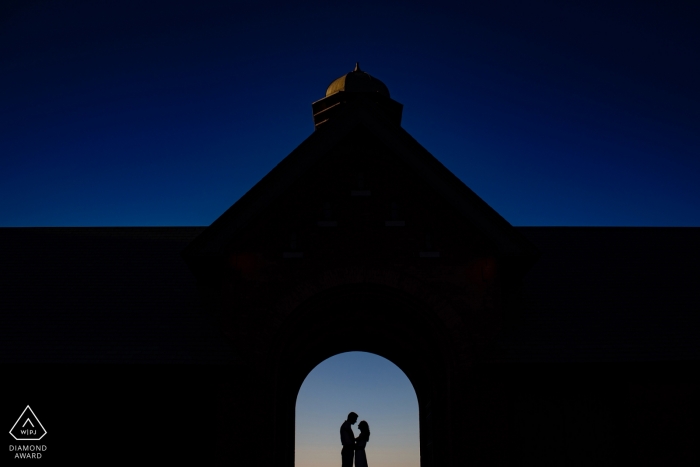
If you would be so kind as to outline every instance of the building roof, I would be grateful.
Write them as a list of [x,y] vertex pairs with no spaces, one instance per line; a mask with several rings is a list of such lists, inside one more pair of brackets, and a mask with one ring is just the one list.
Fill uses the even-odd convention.
[[321,161],[333,160],[335,148],[361,132],[374,138],[377,143],[383,145],[401,164],[405,164],[425,186],[434,191],[446,205],[451,206],[459,216],[477,232],[494,245],[494,253],[508,263],[508,269],[514,275],[522,274],[535,260],[538,254],[536,247],[506,220],[443,165],[407,132],[376,107],[372,101],[346,102],[341,112],[308,137],[198,236],[186,249],[184,254],[188,263],[197,275],[209,274],[213,269],[212,265],[220,262],[227,246],[233,244],[257,216],[286,195],[292,186]]
[[329,86],[326,91],[326,97],[339,92],[376,92],[390,98],[388,87],[383,82],[376,78],[361,70],[358,61],[354,70],[334,80]]
[[[73,228],[0,228],[0,360],[4,363],[82,363],[227,363],[237,358],[200,304],[195,279],[179,254],[205,227],[79,227]],[[541,257],[524,278],[521,305],[502,334],[483,356],[488,360],[510,362],[627,362],[700,360],[700,292],[698,268],[700,261],[700,228],[515,227],[541,250]]]

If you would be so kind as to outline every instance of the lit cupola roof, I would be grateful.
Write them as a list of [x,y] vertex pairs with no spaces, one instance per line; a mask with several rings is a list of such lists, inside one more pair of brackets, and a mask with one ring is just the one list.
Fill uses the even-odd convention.
[[313,117],[316,130],[327,122],[331,121],[343,114],[360,110],[388,119],[394,124],[400,125],[402,116],[403,105],[397,102],[391,98],[387,86],[381,81],[371,76],[360,69],[359,63],[356,63],[355,69],[333,81],[328,87],[324,98],[312,103]]
[[390,98],[389,90],[386,85],[376,78],[361,70],[358,61],[354,70],[338,78],[331,83],[327,89],[326,93],[326,97],[341,91],[348,92],[375,92]]

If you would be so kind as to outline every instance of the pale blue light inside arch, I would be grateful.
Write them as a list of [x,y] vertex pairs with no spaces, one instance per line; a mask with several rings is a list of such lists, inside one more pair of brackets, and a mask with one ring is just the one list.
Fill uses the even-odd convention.
[[[388,360],[375,354],[363,352],[347,352],[332,357],[324,361],[312,370],[302,384],[296,402],[295,467],[339,467],[341,462],[339,428],[351,410],[356,412],[361,420],[366,420],[370,426],[371,437],[366,449],[369,467],[420,467],[418,408],[416,394],[406,375],[395,365]],[[353,430],[356,436],[360,433],[355,423]]]

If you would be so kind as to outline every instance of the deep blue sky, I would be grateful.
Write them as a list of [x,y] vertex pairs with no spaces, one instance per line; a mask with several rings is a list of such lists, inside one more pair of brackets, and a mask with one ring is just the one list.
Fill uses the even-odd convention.
[[513,225],[577,225],[700,226],[700,27],[698,2],[488,1],[486,5],[364,1],[303,3],[173,1],[24,1],[4,2],[0,12],[0,226],[115,226],[208,225],[313,131],[310,103],[323,97],[329,82],[352,69],[355,62],[387,84],[394,99],[404,104],[403,127],[425,147]]

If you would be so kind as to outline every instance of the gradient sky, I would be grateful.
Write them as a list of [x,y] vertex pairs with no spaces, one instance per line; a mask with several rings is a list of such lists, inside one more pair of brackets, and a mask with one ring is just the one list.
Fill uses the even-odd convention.
[[[340,427],[350,411],[357,413],[360,420],[367,421],[371,434],[366,449],[368,465],[374,467],[420,467],[418,403],[414,389],[407,377],[396,365],[377,355],[364,352],[348,352],[331,357],[320,364],[307,376],[297,396],[295,442],[295,467],[326,467],[340,465]],[[356,423],[353,428],[356,437],[360,434]]]
[[697,2],[489,1],[484,5],[367,1],[339,2],[184,2],[176,0],[54,1],[3,1],[0,15],[0,226],[112,226],[209,225],[314,130],[310,104],[323,97],[329,82],[353,69],[355,61],[387,84],[394,98],[405,105],[403,127],[513,225],[569,225],[700,226],[700,86],[700,6]]
[[[359,1],[347,2],[223,2],[163,0],[67,1],[6,0],[0,4],[0,226],[168,226],[209,225],[313,131],[311,103],[323,97],[329,82],[353,69],[355,62],[388,85],[393,98],[404,105],[403,127],[512,225],[581,226],[700,226],[700,16],[700,3],[684,1],[521,1],[455,2]],[[390,441],[398,432],[390,423],[407,420],[401,452],[415,452],[417,423],[415,395],[404,375],[378,356],[345,353],[321,364],[308,377],[298,397],[297,451],[333,454],[336,465],[340,462],[339,427],[350,409],[358,412],[373,428],[367,456],[372,467],[391,467]],[[341,405],[333,401],[349,390]]]

